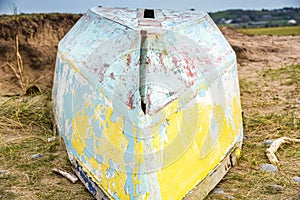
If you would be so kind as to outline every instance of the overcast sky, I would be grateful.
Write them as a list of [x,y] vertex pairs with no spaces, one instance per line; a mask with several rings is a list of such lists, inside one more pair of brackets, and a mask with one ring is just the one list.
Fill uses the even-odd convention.
[[67,0],[0,0],[0,13],[13,14],[12,2],[18,7],[19,12],[28,13],[60,12],[69,13],[84,13],[91,7],[100,5],[104,6],[115,7],[132,7],[155,8],[185,9],[194,8],[198,10],[209,12],[219,11],[229,9],[254,9],[258,10],[265,9],[270,9],[286,7],[300,7],[300,0],[134,0]]

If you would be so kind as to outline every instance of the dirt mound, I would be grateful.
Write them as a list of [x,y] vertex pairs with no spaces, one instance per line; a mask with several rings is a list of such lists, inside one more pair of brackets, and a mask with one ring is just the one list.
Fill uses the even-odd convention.
[[18,33],[19,41],[19,51],[23,61],[25,81],[29,84],[37,84],[44,90],[52,87],[52,77],[55,63],[55,59],[58,42],[74,24],[79,19],[80,15],[60,14],[40,14],[38,15],[22,15],[17,18],[13,16],[1,16],[0,25],[0,73],[2,77],[0,81],[0,94],[11,94],[20,93],[21,88],[18,83],[18,80],[12,70],[13,69],[4,63],[8,63],[15,67],[17,66],[16,62],[16,42],[15,37]]
[[[18,32],[19,38],[19,50],[23,60],[25,79],[29,84],[37,84],[43,90],[49,90],[52,86],[53,73],[55,64],[55,60],[58,42],[75,23],[79,19],[80,15],[64,14],[39,14],[35,15],[20,15],[17,20],[14,16],[1,16],[0,23],[0,73],[2,78],[0,80],[0,95],[20,93],[21,89],[17,79],[13,71],[6,63],[16,66],[16,59],[15,36]],[[279,37],[273,36],[261,36],[247,35],[237,32],[234,28],[224,27],[221,30],[237,54],[240,77],[254,78],[255,74],[249,74],[253,71],[271,66],[276,68],[283,65],[299,63],[300,59],[298,52],[300,52],[300,36],[283,36]]]

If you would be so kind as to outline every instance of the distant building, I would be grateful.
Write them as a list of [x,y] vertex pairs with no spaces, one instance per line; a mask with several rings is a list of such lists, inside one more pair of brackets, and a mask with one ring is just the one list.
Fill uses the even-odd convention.
[[233,19],[227,19],[229,20],[225,20],[225,24],[231,24],[233,21]]
[[218,22],[221,24],[231,24],[233,21],[233,19],[227,19],[223,18]]
[[288,20],[287,24],[288,22],[288,25],[296,25],[297,23],[297,21],[293,19],[289,19],[291,20]]

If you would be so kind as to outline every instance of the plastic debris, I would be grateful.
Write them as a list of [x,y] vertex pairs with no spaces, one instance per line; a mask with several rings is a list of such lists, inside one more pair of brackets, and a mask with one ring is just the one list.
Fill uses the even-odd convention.
[[31,157],[34,159],[38,159],[43,157],[45,155],[39,154],[33,154]]
[[49,138],[46,140],[49,142],[55,141],[56,137],[54,136]]

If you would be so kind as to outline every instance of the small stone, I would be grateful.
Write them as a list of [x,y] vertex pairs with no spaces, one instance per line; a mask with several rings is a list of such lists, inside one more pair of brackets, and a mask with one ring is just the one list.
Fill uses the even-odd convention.
[[300,177],[295,176],[294,178],[293,176],[293,181],[296,182],[300,183]]
[[271,191],[274,192],[279,192],[283,190],[283,187],[279,185],[275,185],[277,184],[273,185],[268,185],[266,188]]
[[213,191],[214,194],[224,194],[225,193],[223,189],[218,187],[216,187]]
[[235,199],[235,197],[230,195],[226,195],[225,198],[228,199]]
[[260,170],[262,171],[269,172],[275,172],[273,173],[278,172],[278,170],[277,166],[276,166],[272,164],[264,164],[260,166]]
[[39,154],[35,154],[31,156],[33,159],[38,159],[43,157],[45,155]]
[[265,140],[264,143],[264,145],[269,146],[275,141],[273,140]]
[[235,188],[234,188],[230,190],[233,192],[237,192],[239,190]]
[[6,170],[1,170],[0,168],[0,174],[8,174],[10,172]]

